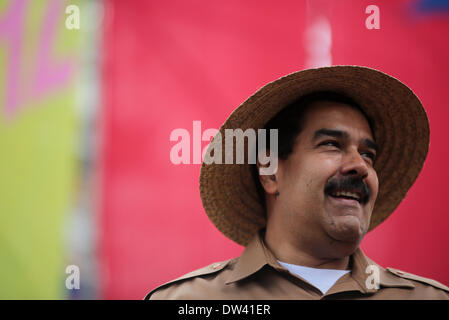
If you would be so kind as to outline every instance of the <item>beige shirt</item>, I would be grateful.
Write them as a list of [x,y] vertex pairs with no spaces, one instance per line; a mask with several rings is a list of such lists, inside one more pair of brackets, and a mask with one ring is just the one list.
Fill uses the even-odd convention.
[[253,299],[273,300],[280,299],[308,299],[312,300],[327,299],[449,299],[449,288],[435,281],[391,268],[384,269],[365,256],[361,249],[357,249],[350,257],[351,272],[342,277],[323,295],[319,290],[302,278],[291,273],[279,264],[273,254],[265,245],[261,234],[259,232],[248,245],[240,257],[221,262],[215,263],[182,276],[155,289],[148,294],[145,299],[189,299],[204,300],[208,299],[225,300],[232,299],[236,300]]

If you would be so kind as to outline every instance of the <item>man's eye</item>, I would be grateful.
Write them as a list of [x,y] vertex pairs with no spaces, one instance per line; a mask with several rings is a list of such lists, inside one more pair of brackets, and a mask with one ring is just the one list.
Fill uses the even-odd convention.
[[361,155],[368,158],[372,160],[372,162],[374,162],[376,157],[376,155],[374,153],[370,152],[361,152]]
[[331,140],[327,140],[329,141],[325,141],[319,144],[321,146],[331,146],[339,148],[340,146],[340,145],[337,141]]

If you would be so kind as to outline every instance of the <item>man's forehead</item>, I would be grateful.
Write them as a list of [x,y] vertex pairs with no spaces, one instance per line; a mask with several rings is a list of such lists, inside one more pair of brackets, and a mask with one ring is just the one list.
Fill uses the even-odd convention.
[[368,119],[360,109],[351,105],[338,102],[328,101],[316,101],[309,105],[304,112],[303,125],[304,130],[310,129],[314,131],[323,128],[338,130],[347,132],[347,129],[355,129],[365,131],[374,141],[374,136]]

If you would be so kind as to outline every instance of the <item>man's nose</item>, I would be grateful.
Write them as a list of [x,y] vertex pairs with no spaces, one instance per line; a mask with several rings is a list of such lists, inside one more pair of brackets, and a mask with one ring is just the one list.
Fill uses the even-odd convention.
[[344,175],[354,175],[360,177],[362,180],[368,176],[368,165],[366,161],[358,151],[359,150],[351,150],[346,152],[343,157],[343,161],[341,169],[341,173]]

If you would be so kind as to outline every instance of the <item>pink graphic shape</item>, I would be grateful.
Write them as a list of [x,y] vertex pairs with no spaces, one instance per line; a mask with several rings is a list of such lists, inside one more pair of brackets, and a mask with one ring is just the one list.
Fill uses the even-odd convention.
[[51,1],[48,7],[41,36],[41,40],[36,61],[36,74],[32,92],[34,97],[40,97],[46,93],[62,86],[68,82],[73,70],[73,66],[71,61],[67,61],[58,63],[51,58],[51,49],[55,39],[55,31],[66,26],[62,25],[57,25],[60,15],[63,11],[62,6],[66,1],[52,0]]
[[7,55],[9,63],[7,63],[6,72],[5,113],[10,116],[14,113],[22,101],[19,95],[19,87],[20,81],[19,77],[20,71],[20,61],[22,49],[23,24],[24,10],[29,0],[17,0],[11,2],[9,10],[5,10],[4,16],[0,18],[0,40],[6,39],[7,43],[6,44],[8,53]]

